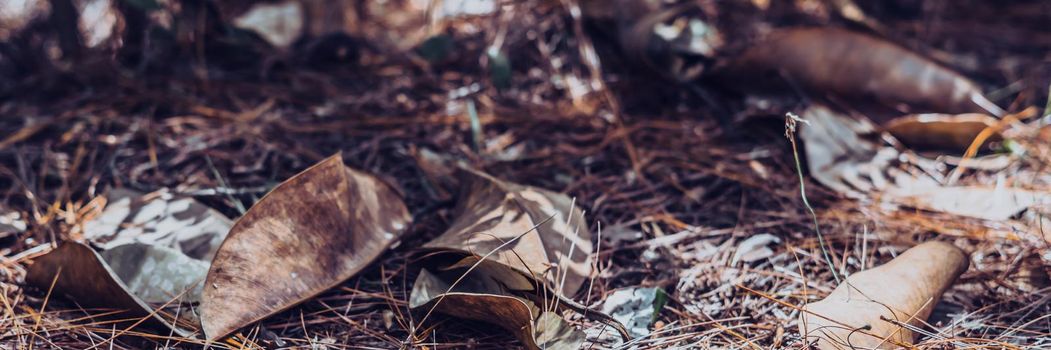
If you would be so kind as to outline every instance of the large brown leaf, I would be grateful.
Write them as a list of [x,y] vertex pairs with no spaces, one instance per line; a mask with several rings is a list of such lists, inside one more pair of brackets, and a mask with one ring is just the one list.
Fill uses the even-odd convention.
[[592,251],[591,235],[580,208],[573,208],[572,200],[565,195],[533,187],[506,182],[477,171],[464,169],[460,177],[464,180],[457,210],[457,218],[446,232],[424,246],[425,250],[457,252],[468,255],[484,256],[492,253],[486,260],[505,265],[559,292],[572,295],[577,292],[592,270],[587,258]]
[[338,284],[358,273],[400,238],[411,219],[405,204],[393,188],[372,176],[346,167],[338,153],[280,184],[256,204],[237,222],[219,249],[207,276],[201,307],[203,329],[208,340],[220,338],[246,325],[293,306]]

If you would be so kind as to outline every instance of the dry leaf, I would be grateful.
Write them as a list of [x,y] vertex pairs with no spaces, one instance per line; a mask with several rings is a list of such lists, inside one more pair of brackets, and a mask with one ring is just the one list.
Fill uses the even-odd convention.
[[959,74],[900,46],[871,36],[834,28],[794,28],[777,30],[739,55],[727,61],[720,74],[731,80],[755,85],[757,80],[748,77],[763,79],[771,73],[778,73],[795,85],[820,93],[831,93],[847,97],[874,97],[891,105],[903,103],[940,112],[953,113],[986,112],[1000,116],[1004,111],[987,99],[976,84]]
[[[565,195],[537,188],[502,181],[480,172],[464,169],[460,176],[464,183],[457,210],[457,218],[446,232],[424,246],[425,250],[455,252],[467,255],[482,256],[494,252],[487,260],[507,266],[567,295],[574,295],[592,270],[587,258],[592,251],[591,235],[580,208],[572,208],[572,200]],[[501,244],[515,240],[501,249],[496,250]]]
[[273,3],[257,3],[244,13],[232,20],[233,25],[239,28],[256,32],[274,47],[281,48],[286,48],[290,46],[300,37],[304,30],[304,12],[302,4],[298,1],[290,0],[285,2]]
[[626,326],[632,336],[638,338],[647,336],[651,334],[650,327],[656,319],[660,311],[669,299],[663,289],[656,287],[635,287],[615,291],[607,296],[603,302],[602,307],[603,312],[610,315]]
[[852,275],[823,300],[806,305],[800,316],[800,332],[806,336],[808,343],[816,340],[818,349],[829,350],[849,348],[890,349],[908,345],[915,341],[916,333],[884,320],[893,320],[916,327],[922,327],[942,295],[967,268],[969,263],[966,254],[951,244],[940,242],[926,242],[910,249],[884,265]]
[[971,186],[949,187],[925,187],[897,188],[890,192],[899,203],[916,208],[996,221],[1008,220],[1027,209],[1039,205],[1051,205],[1051,193],[1046,192],[1012,188],[1000,188]]
[[[146,295],[153,300],[162,300],[161,294],[150,289],[141,278],[153,273],[165,280],[167,272],[148,268],[135,268],[144,266],[146,260],[152,259],[164,266],[158,269],[175,268],[182,270],[183,268],[155,260],[167,260],[173,256],[160,253],[164,256],[158,259],[148,251],[139,255],[138,265],[134,262],[137,258],[125,256],[117,259],[127,262],[124,267],[116,271],[110,268],[105,260],[89,246],[75,242],[66,242],[51,252],[34,260],[33,264],[28,268],[26,282],[43,290],[48,290],[54,281],[53,295],[65,295],[82,306],[102,309],[94,312],[98,318],[113,320],[133,320],[129,324],[144,318],[143,326],[173,330],[181,336],[190,336],[195,333],[195,319],[190,312],[180,312],[180,320],[176,328],[171,321],[175,317],[163,312],[151,315],[153,307],[132,293],[126,282],[134,283],[136,291],[146,291]],[[184,294],[173,285],[168,290],[176,294],[161,303],[161,305]],[[129,274],[130,279],[123,280],[119,273]],[[180,302],[173,302],[169,305],[178,306]],[[200,279],[191,283],[200,284]]]
[[[820,183],[850,197],[865,198],[877,193],[881,199],[893,204],[925,210],[996,221],[1009,220],[1025,210],[1037,206],[1051,204],[1051,192],[1010,188],[1000,188],[977,186],[945,186],[931,175],[935,171],[919,169],[921,159],[912,156],[914,163],[902,163],[903,154],[879,139],[871,139],[874,128],[866,118],[848,116],[821,105],[813,104],[800,114],[808,122],[800,126],[800,137],[803,141],[810,175]],[[1027,229],[1031,233],[1040,234],[1038,229]],[[1041,241],[1050,239],[1042,236]]]
[[[997,125],[997,119],[984,114],[969,113],[956,115],[938,114],[922,114],[905,116],[891,120],[884,125],[884,129],[908,147],[915,149],[928,148],[951,151],[961,154],[969,147],[982,130]],[[1003,140],[1002,134],[997,133],[987,140],[994,142]]]
[[[505,182],[483,173],[461,168],[458,178],[461,182],[461,191],[456,219],[447,231],[424,246],[424,250],[443,253],[428,255],[429,266],[446,266],[437,270],[438,276],[424,269],[414,286],[409,305],[418,311],[434,311],[458,317],[494,323],[510,331],[530,349],[577,349],[585,336],[567,324],[554,310],[538,309],[537,304],[561,306],[562,301],[554,301],[549,294],[536,292],[538,288],[573,295],[578,291],[591,270],[587,260],[592,249],[590,235],[581,210],[572,207],[572,200],[564,195],[536,188]],[[532,300],[537,294],[548,295],[552,300]],[[439,257],[450,259],[451,263],[435,264]]]
[[188,197],[175,196],[165,189],[144,195],[121,187],[109,191],[106,196],[107,204],[99,216],[85,223],[83,235],[85,239],[104,250],[132,243],[141,243],[154,246],[162,246],[178,250],[195,259],[210,261],[233,224],[231,220],[222,214]]
[[509,331],[529,349],[563,349],[567,350],[578,349],[584,340],[584,335],[567,323],[552,310],[540,310],[534,302],[524,298],[508,294],[502,286],[481,282],[487,278],[483,272],[472,271],[470,278],[465,278],[458,284],[452,287],[452,282],[456,281],[463,272],[457,271],[449,271],[436,275],[424,269],[417,278],[410,296],[409,306],[418,312],[425,314],[431,310],[461,318],[495,324]]
[[160,316],[151,317],[145,325],[171,328],[174,322],[180,326],[173,329],[182,336],[191,336],[200,324],[192,305],[201,300],[201,291],[211,258],[232,224],[228,218],[189,197],[175,197],[165,189],[144,195],[125,189],[112,189],[107,195],[107,204],[100,215],[83,224],[84,238],[102,248],[101,254],[81,243],[69,242],[39,258],[29,268],[27,283],[46,290],[56,281],[54,292],[71,296],[79,303],[107,309],[125,310],[118,317],[146,317],[155,308],[165,307]]
[[848,116],[818,104],[813,104],[799,115],[807,122],[800,126],[800,137],[803,141],[809,172],[820,183],[850,197],[863,198],[869,192],[886,188],[890,184],[890,179],[901,174],[901,170],[894,167],[898,161],[900,154],[896,149],[887,146],[881,141],[871,139],[876,127],[867,119]]
[[411,218],[405,205],[394,189],[373,176],[345,167],[340,153],[324,160],[280,184],[250,209],[234,226],[218,251],[208,274],[201,304],[202,324],[206,337],[211,340],[220,338],[246,325],[288,308],[339,284],[359,272],[397,241],[408,226]]

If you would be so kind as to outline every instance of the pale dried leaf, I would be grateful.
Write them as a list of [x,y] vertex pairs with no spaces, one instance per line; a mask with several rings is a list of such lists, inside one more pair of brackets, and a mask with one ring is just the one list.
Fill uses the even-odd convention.
[[127,244],[138,243],[175,249],[192,258],[209,261],[234,223],[220,213],[188,197],[180,197],[163,190],[144,195],[124,188],[117,188],[109,191],[106,206],[100,215],[84,224],[84,238],[104,250]]
[[278,3],[258,3],[254,5],[246,12],[234,19],[232,23],[239,28],[256,32],[274,47],[286,48],[292,45],[294,41],[302,35],[304,28],[304,11],[299,1],[292,0]]

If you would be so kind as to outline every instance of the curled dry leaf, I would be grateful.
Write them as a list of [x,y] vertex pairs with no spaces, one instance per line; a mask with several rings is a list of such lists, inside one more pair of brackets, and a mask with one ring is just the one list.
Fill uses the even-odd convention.
[[720,75],[739,81],[754,85],[756,79],[741,79],[747,77],[764,78],[772,72],[779,73],[791,83],[812,91],[835,94],[847,97],[874,97],[886,103],[895,104],[903,103],[934,111],[950,113],[985,112],[1000,116],[1004,114],[1003,110],[987,99],[975,83],[955,72],[893,43],[871,36],[834,28],[794,28],[777,30],[725,64]]
[[[191,305],[200,302],[203,282],[211,258],[232,224],[228,218],[191,198],[175,196],[164,190],[144,195],[125,189],[113,189],[107,193],[107,204],[100,215],[84,224],[84,238],[103,248],[100,254],[85,244],[69,242],[35,260],[28,270],[26,282],[46,291],[55,282],[54,293],[73,297],[79,303],[95,307],[122,311],[105,317],[119,319],[149,318],[144,325],[170,328],[184,337],[196,333],[199,321]],[[153,309],[161,309],[156,315],[150,316]]]
[[[571,327],[554,312],[565,303],[564,297],[555,297],[550,291],[564,296],[577,293],[591,270],[587,260],[592,249],[590,235],[581,211],[573,207],[571,199],[564,195],[532,187],[505,182],[474,170],[460,169],[461,191],[456,218],[447,231],[422,247],[429,253],[426,266],[444,266],[433,273],[422,270],[410,298],[410,305],[415,310],[429,314],[432,310],[458,317],[494,323],[510,331],[530,349],[577,349],[584,338],[583,334]],[[541,308],[536,305],[555,306]]]
[[532,301],[525,298],[509,294],[503,286],[485,282],[494,276],[486,276],[490,271],[472,271],[469,276],[454,286],[452,282],[456,281],[464,273],[462,269],[449,270],[437,275],[423,269],[414,284],[410,297],[409,305],[412,309],[423,312],[435,311],[466,319],[486,322],[495,324],[509,331],[529,349],[539,349],[566,350],[579,349],[584,339],[583,334],[572,327],[552,310],[542,310]]
[[[591,235],[580,208],[573,208],[572,200],[568,196],[538,188],[505,182],[478,171],[463,169],[460,176],[464,183],[457,209],[457,217],[446,232],[423,246],[424,250],[451,252],[481,256],[494,252],[487,260],[507,266],[552,288],[557,288],[568,296],[577,292],[592,270],[587,258],[592,251]],[[506,242],[512,242],[498,250]]]
[[[43,290],[49,290],[54,282],[53,295],[66,295],[81,305],[91,308],[98,308],[96,317],[111,320],[119,320],[135,322],[142,319],[142,325],[155,328],[171,329],[181,336],[193,335],[197,326],[191,313],[179,312],[179,321],[171,322],[175,317],[166,312],[152,312],[155,306],[161,306],[171,300],[180,299],[183,293],[177,289],[188,287],[171,285],[166,289],[175,294],[164,300],[160,290],[151,290],[148,279],[151,273],[155,273],[158,281],[168,278],[165,271],[141,268],[145,261],[132,262],[133,257],[120,253],[116,260],[124,260],[127,264],[117,263],[120,269],[112,269],[105,259],[87,245],[75,242],[67,242],[35,261],[27,270],[26,282]],[[161,270],[174,266],[169,258],[178,262],[179,258],[160,248],[161,252],[154,255],[147,250],[140,258],[154,260]],[[153,301],[165,300],[159,305],[151,305],[132,292],[142,292]],[[199,278],[189,285],[201,283]],[[177,267],[182,270],[193,267]],[[198,276],[203,277],[204,268]],[[174,306],[181,304],[173,301]]]
[[[905,116],[891,120],[884,125],[884,129],[908,147],[916,149],[927,148],[951,151],[962,154],[982,131],[997,124],[997,119],[984,114],[971,113],[957,115],[939,114],[922,114]],[[986,141],[994,142],[1003,140],[1002,134],[996,133]]]
[[408,226],[411,218],[403,201],[393,188],[371,175],[351,169],[343,164],[340,153],[324,160],[280,184],[251,208],[234,226],[218,251],[207,276],[201,306],[202,324],[206,337],[211,340],[223,337],[241,327],[293,306],[342,282],[359,272],[397,241]]
[[801,117],[808,122],[800,126],[800,137],[803,141],[809,172],[820,183],[848,196],[858,198],[865,197],[869,192],[886,188],[894,176],[903,175],[901,170],[897,168],[900,152],[893,148],[887,146],[880,140],[872,138],[876,130],[875,126],[865,118],[845,115],[818,104],[813,104],[801,113]]
[[907,346],[915,341],[916,333],[886,320],[890,320],[916,327],[922,327],[942,295],[967,268],[969,263],[966,254],[951,244],[940,242],[927,242],[912,248],[884,265],[852,275],[823,300],[806,305],[800,316],[800,332],[805,335],[808,343],[816,340],[818,349],[829,350],[849,348],[890,349]]

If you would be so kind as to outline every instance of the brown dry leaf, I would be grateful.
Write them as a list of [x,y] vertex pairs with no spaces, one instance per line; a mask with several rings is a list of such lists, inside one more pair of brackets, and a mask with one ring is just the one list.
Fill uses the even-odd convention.
[[911,248],[886,264],[852,275],[823,300],[804,306],[804,312],[800,314],[800,333],[805,335],[808,343],[816,340],[818,349],[831,350],[850,348],[881,349],[892,349],[910,345],[915,341],[916,334],[910,330],[884,320],[893,320],[916,327],[922,327],[942,295],[967,268],[969,264],[966,254],[951,244],[940,242],[927,242]]
[[[167,277],[172,271],[159,271],[171,268],[180,272],[194,267],[178,264],[184,259],[193,260],[180,255],[170,255],[171,251],[154,254],[148,250],[139,250],[139,260],[128,254],[115,253],[128,264],[115,263],[122,268],[112,269],[105,259],[87,245],[75,242],[66,242],[51,252],[34,260],[27,272],[26,283],[48,291],[54,281],[53,296],[65,295],[82,306],[102,309],[92,313],[101,319],[131,321],[123,323],[134,323],[141,319],[143,326],[174,330],[178,335],[186,337],[196,333],[196,318],[189,312],[177,312],[180,316],[178,322],[172,322],[174,311],[152,313],[153,307],[131,292],[150,290],[138,277],[153,275]],[[170,285],[168,291],[177,294],[165,299],[156,292],[147,292],[147,296],[156,301],[165,300],[159,306],[179,306],[179,302],[167,302],[185,297],[184,292],[176,291],[199,284],[205,270],[201,269],[197,280],[187,285]],[[156,268],[141,268],[148,259]],[[130,288],[126,282],[136,283],[137,288]]]
[[[581,211],[573,206],[572,200],[565,195],[533,187],[506,182],[477,171],[462,169],[460,178],[464,180],[455,220],[447,231],[424,246],[424,250],[454,252],[466,255],[484,256],[492,252],[487,260],[507,266],[565,295],[572,295],[577,292],[592,270],[588,258],[592,251],[591,235]],[[503,243],[513,241],[497,251]]]
[[[999,120],[984,114],[972,113],[955,115],[931,113],[905,116],[893,119],[884,125],[884,129],[905,145],[911,148],[918,149],[926,148],[951,151],[961,153],[967,149],[979,134],[986,128],[995,126]],[[997,133],[986,141],[994,142],[1003,140],[1003,134]]]
[[72,296],[76,302],[109,309],[125,310],[121,317],[136,315],[143,318],[155,308],[163,308],[163,314],[179,316],[177,322],[173,322],[175,316],[152,317],[147,326],[171,327],[171,323],[178,323],[180,327],[173,329],[182,336],[189,336],[197,331],[199,320],[191,305],[200,302],[203,283],[211,259],[232,224],[228,218],[191,198],[175,196],[165,189],[144,195],[127,189],[117,188],[107,192],[107,203],[100,214],[83,224],[83,238],[103,249],[100,254],[82,243],[69,242],[37,259],[29,268],[27,282],[41,289],[47,290],[55,280],[54,293]]
[[534,302],[524,298],[511,295],[500,285],[484,282],[492,276],[486,276],[490,271],[472,271],[471,276],[462,280],[453,287],[453,283],[462,275],[461,271],[449,271],[436,275],[424,269],[417,278],[410,296],[410,307],[420,313],[434,311],[466,319],[486,322],[495,324],[509,331],[529,349],[571,350],[580,348],[585,336],[566,322],[552,310],[541,310]]
[[288,308],[335,286],[358,273],[401,237],[411,219],[405,204],[393,188],[373,176],[345,167],[340,153],[324,160],[280,184],[251,208],[234,226],[218,251],[207,276],[201,305],[202,325],[207,339],[212,340],[222,337],[246,325]]
[[818,93],[831,93],[846,97],[874,97],[883,102],[892,105],[903,103],[930,110],[950,113],[986,112],[999,116],[1004,114],[1003,110],[987,99],[976,84],[961,75],[930,60],[890,42],[871,36],[834,28],[793,28],[777,30],[739,55],[727,61],[720,74],[731,80],[756,85],[756,79],[742,79],[746,77],[764,78],[772,72],[778,73],[793,84]]
[[[506,182],[477,171],[461,168],[459,172],[461,191],[456,219],[445,233],[425,245],[422,250],[441,253],[428,255],[429,266],[445,266],[436,270],[437,275],[426,270],[422,270],[410,297],[410,306],[415,310],[429,314],[433,311],[457,317],[494,323],[510,331],[530,349],[577,349],[585,335],[567,324],[555,311],[562,302],[546,291],[567,295],[575,295],[591,271],[587,259],[592,250],[590,233],[580,210],[573,207],[572,200],[567,196],[537,188]],[[552,309],[538,308],[537,303],[547,306],[556,305]],[[449,263],[432,263],[442,257]]]

